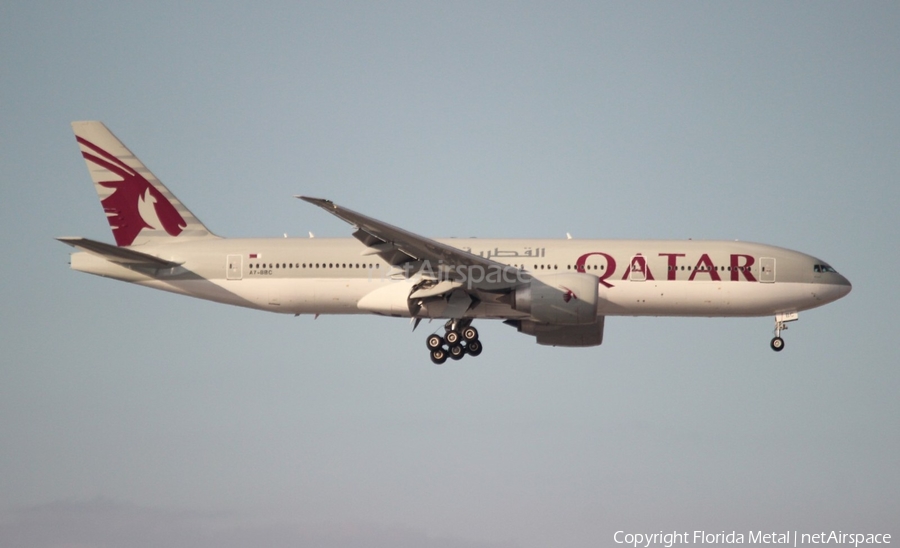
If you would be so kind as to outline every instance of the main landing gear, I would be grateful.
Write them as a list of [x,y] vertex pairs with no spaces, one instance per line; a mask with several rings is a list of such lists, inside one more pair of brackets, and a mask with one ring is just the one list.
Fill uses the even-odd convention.
[[781,332],[788,329],[787,322],[795,321],[798,320],[798,313],[794,312],[795,313],[784,313],[776,314],[775,323],[775,336],[771,341],[770,346],[774,351],[779,352],[784,349],[785,343],[781,336]]
[[451,320],[445,326],[445,333],[443,337],[437,334],[433,334],[427,337],[426,344],[430,352],[432,362],[436,364],[444,364],[447,359],[460,360],[466,355],[477,356],[481,354],[483,348],[481,343],[478,339],[478,331],[467,322]]

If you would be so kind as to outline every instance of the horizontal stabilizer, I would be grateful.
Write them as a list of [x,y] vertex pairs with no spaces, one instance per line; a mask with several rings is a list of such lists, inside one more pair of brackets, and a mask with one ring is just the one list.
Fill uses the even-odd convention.
[[182,263],[169,261],[144,253],[123,247],[120,247],[81,237],[62,237],[58,240],[77,249],[98,255],[112,262],[131,267],[142,267],[159,269],[177,267]]

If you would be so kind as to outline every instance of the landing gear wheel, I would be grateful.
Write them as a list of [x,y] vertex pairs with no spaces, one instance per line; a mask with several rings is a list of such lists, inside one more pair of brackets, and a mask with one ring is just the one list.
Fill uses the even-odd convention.
[[434,364],[440,365],[445,363],[448,357],[447,352],[442,348],[437,348],[432,351],[430,355],[431,359]]
[[466,352],[470,355],[474,357],[480,355],[483,349],[481,342],[477,340],[472,340],[474,341],[469,342],[466,348]]
[[780,337],[776,337],[772,339],[770,346],[774,351],[779,352],[783,350],[784,346],[784,340]]
[[426,344],[429,350],[435,350],[442,347],[444,343],[444,339],[440,336],[436,334],[433,334],[426,338]]
[[476,341],[478,338],[478,332],[476,328],[469,326],[466,327],[461,330],[461,335],[464,341],[469,342]]
[[456,345],[460,340],[460,333],[454,330],[448,330],[445,335],[445,340],[448,345]]
[[463,358],[466,353],[466,349],[459,344],[450,346],[449,351],[449,357],[454,360],[459,360]]

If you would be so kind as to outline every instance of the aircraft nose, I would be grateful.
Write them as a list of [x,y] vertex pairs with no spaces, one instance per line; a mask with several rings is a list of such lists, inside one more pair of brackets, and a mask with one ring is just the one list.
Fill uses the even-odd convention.
[[838,274],[838,279],[835,285],[839,286],[839,289],[841,293],[841,297],[847,295],[852,289],[852,285],[848,279],[842,275]]

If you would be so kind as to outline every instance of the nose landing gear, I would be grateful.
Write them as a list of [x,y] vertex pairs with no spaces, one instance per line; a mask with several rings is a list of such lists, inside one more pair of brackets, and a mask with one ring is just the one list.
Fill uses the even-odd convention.
[[439,365],[445,363],[447,359],[459,360],[467,355],[476,356],[480,355],[483,349],[482,343],[478,339],[478,331],[470,325],[470,321],[460,320],[449,320],[445,326],[445,334],[442,338],[439,334],[429,335],[426,340],[426,345],[429,349],[432,362]]
[[785,343],[781,336],[781,332],[788,329],[787,322],[795,321],[799,319],[798,313],[794,312],[790,313],[782,313],[776,314],[775,321],[775,336],[771,341],[770,346],[774,351],[779,352],[784,349]]

